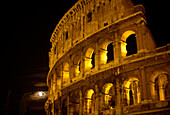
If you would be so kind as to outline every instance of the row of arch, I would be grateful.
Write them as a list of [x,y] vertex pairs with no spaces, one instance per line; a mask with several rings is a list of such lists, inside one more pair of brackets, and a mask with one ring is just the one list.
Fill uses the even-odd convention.
[[[133,105],[135,105],[141,103],[141,85],[139,79],[135,77],[133,77],[123,83],[123,94],[122,92],[123,104],[124,106]],[[170,99],[170,90],[169,77],[167,73],[161,73],[158,75],[153,77],[152,80],[154,81],[152,81],[154,85],[152,85],[150,86],[151,90],[151,95],[155,101],[163,101],[169,99]],[[117,100],[116,87],[114,84],[110,83],[106,83],[103,87],[102,91],[103,95],[102,99],[104,103],[103,104],[107,109],[111,108],[115,108]],[[92,89],[88,89],[86,92],[86,98],[85,109],[87,113],[93,113],[95,110],[95,91]]]
[[[122,40],[123,42],[121,44],[121,51],[124,56],[125,57],[130,55],[138,53],[137,52],[137,48],[136,35],[134,31],[128,30],[122,36]],[[106,64],[112,61],[114,61],[115,57],[115,50],[114,46],[113,41],[109,40],[106,40],[100,47],[100,64]],[[84,70],[85,72],[95,68],[96,60],[97,62],[95,55],[96,57],[96,52],[94,48],[92,47],[91,47],[86,50],[84,61]],[[81,67],[82,61],[78,55],[74,60],[74,77],[78,76],[82,71],[82,65]],[[69,66],[68,62],[65,62],[63,65],[63,81],[65,82],[69,81]],[[78,57],[79,57],[77,61],[76,58]]]
[[[150,82],[152,82],[152,85],[149,86],[151,91],[150,91],[152,99],[152,102],[157,101],[164,101],[168,99],[170,99],[170,92],[169,75],[165,72],[155,72],[150,79]],[[136,77],[130,77],[130,78],[124,81],[122,85],[122,91],[121,95],[123,106],[131,106],[136,105],[141,103],[141,92],[142,94],[141,88],[141,84],[142,86],[140,79]],[[101,108],[105,109],[106,110],[110,109],[114,109],[117,105],[118,100],[119,101],[117,97],[118,94],[117,87],[115,84],[116,83],[106,82],[103,86],[101,92],[102,96],[99,96],[101,101],[100,103]],[[97,96],[98,91],[95,89],[90,88],[85,91],[84,104],[83,103],[84,113],[88,114],[95,113],[96,109],[97,106],[96,106],[99,100]],[[62,111],[64,112],[67,112],[67,104],[64,103],[65,105],[63,109],[65,108],[66,110]]]
[[[122,94],[124,106],[136,104],[140,103],[141,99],[140,101],[140,96],[139,85],[138,87],[139,80],[136,78],[132,78],[128,80],[129,81],[124,82],[123,87],[123,96]],[[112,83],[107,83],[103,86],[102,93],[102,99],[100,99],[104,102],[102,104],[104,109],[106,109],[115,108],[115,107],[117,104],[117,91],[116,86]],[[86,95],[85,105],[84,105],[85,107],[85,111],[88,113],[93,113],[95,110],[95,91],[93,89],[89,89],[87,90],[85,95]]]

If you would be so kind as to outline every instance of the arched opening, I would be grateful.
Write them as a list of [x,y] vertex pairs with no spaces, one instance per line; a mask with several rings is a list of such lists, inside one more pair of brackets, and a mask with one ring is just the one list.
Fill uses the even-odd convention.
[[131,54],[136,54],[137,52],[137,47],[135,34],[131,34],[126,40],[127,45],[126,46],[127,53],[126,56],[133,55]]
[[95,104],[94,106],[95,103],[94,100],[95,102],[94,98],[95,100],[94,90],[93,89],[89,89],[86,94],[86,103],[85,101],[86,105],[86,112],[89,113],[93,113],[94,111]]
[[115,93],[115,88],[112,83],[108,83],[106,84],[105,84],[103,88],[104,92],[104,101],[105,109],[109,108],[108,109],[110,108],[108,107],[114,108],[115,106],[115,98],[116,100]]
[[134,54],[138,53],[137,52],[137,46],[136,37],[136,33],[134,31],[130,30],[127,31],[122,34],[121,41],[121,54],[123,57],[128,56]]
[[124,82],[124,94],[123,92],[124,96],[123,95],[124,99],[124,104],[127,105],[131,105],[135,104],[140,103],[140,97],[139,84],[139,80],[136,78],[130,78],[129,80]]
[[169,91],[167,83],[168,85],[168,76],[165,74],[161,74],[159,75],[155,78],[154,85],[155,83],[154,87],[155,85],[154,89],[155,87],[155,99],[158,100],[162,101],[168,98],[169,96]]
[[110,43],[107,47],[107,63],[110,61],[114,60],[114,54],[113,47],[113,43]]
[[65,62],[63,65],[63,83],[69,83],[70,82],[69,73],[69,66],[68,62]]
[[154,100],[159,101],[157,100],[163,101],[167,99],[170,99],[170,86],[169,81],[170,83],[169,78],[169,76],[167,72],[160,70],[158,71],[156,71],[151,75],[150,80],[150,89],[151,95],[153,99]]
[[95,53],[93,48],[89,48],[86,52],[86,53],[85,57],[86,55],[85,60],[85,69],[86,71],[94,68],[95,66]]
[[108,63],[113,60],[114,60],[114,49],[113,42],[111,40],[107,39],[105,41],[101,41],[100,50],[100,64],[104,64]]

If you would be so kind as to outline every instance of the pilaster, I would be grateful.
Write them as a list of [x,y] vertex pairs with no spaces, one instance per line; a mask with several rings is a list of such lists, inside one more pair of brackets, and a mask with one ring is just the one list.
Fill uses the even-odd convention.
[[140,75],[141,79],[141,90],[142,88],[141,93],[141,102],[143,103],[147,103],[148,101],[148,96],[147,89],[149,88],[145,87],[148,85],[146,81],[146,79],[145,68],[141,68],[140,71],[140,73],[141,77]]
[[96,45],[95,58],[96,62],[95,60],[95,66],[97,67],[95,67],[97,71],[100,69],[100,59],[99,46],[97,41],[96,44],[94,45]]
[[114,34],[115,38],[114,47],[114,54],[115,52],[114,56],[114,60],[116,64],[119,64],[120,63],[121,55],[121,45],[118,34],[116,31]]
[[119,78],[116,78],[116,95],[117,93],[116,98],[117,98],[116,107],[116,115],[122,115],[123,111],[122,113],[122,107],[121,98],[121,94],[120,89],[121,91]]

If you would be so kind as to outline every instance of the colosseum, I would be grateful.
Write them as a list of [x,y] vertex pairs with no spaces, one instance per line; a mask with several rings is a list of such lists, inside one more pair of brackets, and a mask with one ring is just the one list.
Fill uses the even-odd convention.
[[48,94],[48,99],[46,102],[44,107],[47,115],[107,115],[138,114],[168,114],[170,111],[170,54],[170,44],[157,48],[151,33],[147,26],[144,7],[141,5],[134,6],[131,0],[78,0],[72,8],[67,11],[57,25],[53,32],[50,40],[52,44],[52,47],[49,53],[49,71],[47,76]]

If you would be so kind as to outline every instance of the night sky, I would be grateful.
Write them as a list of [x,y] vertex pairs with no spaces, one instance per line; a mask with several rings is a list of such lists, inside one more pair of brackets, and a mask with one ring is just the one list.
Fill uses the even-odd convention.
[[[2,64],[3,68],[1,76],[1,84],[5,82],[7,86],[2,85],[3,89],[3,95],[5,95],[1,98],[5,100],[8,90],[15,86],[16,79],[21,76],[35,72],[39,68],[48,68],[48,53],[51,47],[50,38],[54,29],[58,22],[62,17],[72,6],[77,0],[61,0],[60,2],[56,2],[44,1],[39,2],[41,3],[35,2],[30,2],[32,1],[26,2],[6,2],[2,4],[3,8],[1,16],[2,20],[2,24],[1,28],[3,29],[1,37],[1,49],[3,53],[2,58],[3,56]],[[162,1],[154,0],[133,0],[135,4],[143,4],[145,8],[148,25],[155,40],[158,47],[165,45],[169,42],[169,38],[167,29],[169,16],[168,14],[169,8],[165,6],[166,2],[160,3]]]

